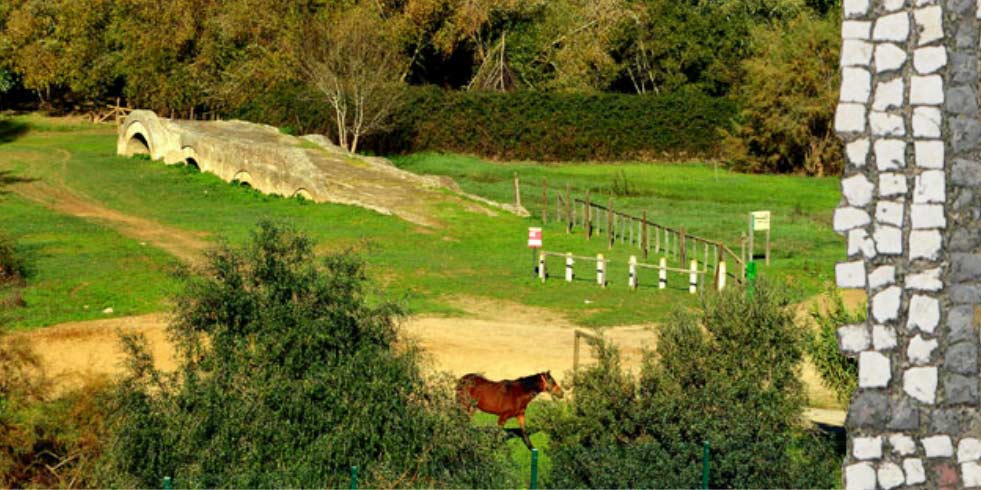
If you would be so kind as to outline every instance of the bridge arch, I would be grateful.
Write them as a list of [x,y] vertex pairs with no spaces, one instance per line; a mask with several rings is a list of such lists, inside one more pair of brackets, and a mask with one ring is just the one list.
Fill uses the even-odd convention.
[[236,182],[240,185],[251,187],[254,187],[254,181],[251,175],[246,170],[240,170],[236,173],[235,173],[232,179],[232,182]]
[[304,200],[313,201],[313,196],[310,192],[303,188],[299,188],[294,192],[292,197],[302,197]]
[[151,147],[147,138],[141,132],[135,132],[126,140],[125,155],[130,156],[141,154],[151,155]]

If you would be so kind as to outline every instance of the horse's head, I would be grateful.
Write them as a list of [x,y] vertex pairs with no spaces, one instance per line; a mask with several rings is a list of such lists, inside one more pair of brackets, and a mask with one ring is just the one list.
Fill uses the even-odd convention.
[[547,392],[555,398],[559,399],[564,396],[564,392],[555,379],[554,379],[549,371],[540,374],[543,388],[542,391]]

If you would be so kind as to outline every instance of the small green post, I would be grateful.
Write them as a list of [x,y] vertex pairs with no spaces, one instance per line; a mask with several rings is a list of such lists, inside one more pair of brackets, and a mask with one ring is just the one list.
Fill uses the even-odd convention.
[[754,261],[750,261],[746,263],[746,272],[747,288],[749,296],[752,297],[754,293],[756,278],[757,280],[757,263]]
[[538,487],[537,481],[538,475],[538,458],[539,454],[537,448],[533,448],[531,451],[531,465],[530,490],[536,490]]
[[163,489],[166,490],[171,490],[172,486],[172,480],[170,476],[165,476],[163,480]]
[[702,489],[708,490],[708,473],[709,451],[708,441],[702,442]]
[[351,470],[350,489],[353,490],[357,490],[358,486],[358,466],[351,466]]
[[707,440],[703,442],[702,481],[702,489],[709,490],[709,480],[710,450],[710,446]]

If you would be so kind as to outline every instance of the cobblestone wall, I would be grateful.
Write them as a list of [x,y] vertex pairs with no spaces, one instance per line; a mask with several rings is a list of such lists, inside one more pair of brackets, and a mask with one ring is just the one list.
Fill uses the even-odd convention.
[[841,69],[842,83],[835,125],[845,144],[847,163],[842,182],[842,201],[834,216],[834,229],[847,237],[848,261],[837,264],[836,274],[839,287],[867,289],[869,300],[868,322],[839,328],[839,345],[844,352],[859,359],[859,387],[850,404],[847,420],[849,444],[843,473],[847,490],[913,486],[961,488],[981,486],[981,414],[979,410],[977,305],[981,304],[981,127],[977,97],[980,0],[843,0]]

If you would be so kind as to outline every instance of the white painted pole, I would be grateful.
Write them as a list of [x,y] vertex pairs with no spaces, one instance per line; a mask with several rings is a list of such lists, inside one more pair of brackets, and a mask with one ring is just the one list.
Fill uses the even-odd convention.
[[629,288],[633,290],[637,288],[638,279],[637,274],[637,260],[636,256],[631,255],[629,259],[629,275],[628,284]]
[[597,271],[597,283],[602,287],[606,287],[605,272],[605,262],[604,258],[602,254],[598,254],[597,257],[596,269]]
[[574,277],[574,260],[571,253],[567,253],[565,263],[565,278],[566,282],[572,282]]
[[697,291],[697,281],[698,275],[697,260],[690,260],[690,281],[689,292],[694,295]]
[[717,272],[719,276],[718,281],[718,290],[723,291],[725,287],[726,279],[726,262],[721,260],[717,266]]
[[661,256],[659,263],[659,289],[666,289],[667,283],[667,257]]
[[539,261],[538,274],[540,279],[543,284],[546,280],[546,256],[544,252],[539,254]]

